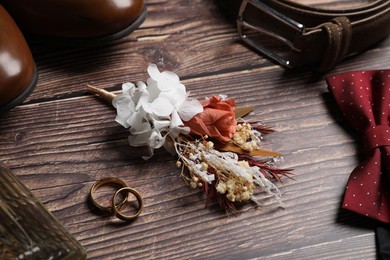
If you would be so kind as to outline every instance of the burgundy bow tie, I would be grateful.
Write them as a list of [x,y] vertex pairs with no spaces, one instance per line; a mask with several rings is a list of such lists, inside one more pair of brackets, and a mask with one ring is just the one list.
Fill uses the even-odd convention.
[[345,118],[361,137],[362,144],[364,145],[365,159],[359,166],[354,169],[349,178],[345,193],[342,207],[366,216],[385,222],[390,222],[390,107],[390,70],[380,70],[378,71],[363,71],[349,72],[327,77],[326,79],[328,86]]

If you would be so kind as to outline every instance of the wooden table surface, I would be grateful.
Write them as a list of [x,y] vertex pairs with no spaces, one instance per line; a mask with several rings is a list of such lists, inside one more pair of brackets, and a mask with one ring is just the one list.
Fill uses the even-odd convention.
[[[86,249],[89,259],[359,259],[376,259],[374,222],[339,209],[345,185],[349,174],[358,163],[361,154],[356,137],[343,119],[327,89],[324,76],[352,70],[390,68],[390,38],[362,54],[345,60],[329,73],[318,75],[306,70],[287,71],[249,49],[239,40],[234,23],[226,17],[217,2],[208,0],[147,0],[148,17],[141,27],[127,37],[111,43],[97,46],[60,46],[39,40],[29,41],[39,72],[39,82],[34,91],[23,104],[0,116],[0,160],[18,176]],[[256,110],[248,118],[273,126],[278,131],[266,136],[264,148],[284,153],[284,161],[279,163],[280,168],[294,168],[295,180],[283,178],[283,184],[276,183],[281,191],[286,208],[281,209],[273,199],[258,190],[255,195],[263,206],[257,207],[250,203],[243,206],[238,214],[226,214],[215,202],[205,208],[206,197],[201,192],[187,187],[175,165],[176,158],[160,149],[151,160],[145,161],[139,157],[143,150],[130,147],[127,142],[128,132],[114,121],[116,113],[107,104],[87,93],[86,86],[90,84],[112,90],[119,90],[122,82],[147,80],[146,68],[149,63],[156,63],[161,70],[170,70],[177,73],[193,97],[200,98],[222,93],[234,98],[239,106],[254,105]],[[88,192],[93,182],[105,177],[119,177],[143,195],[145,203],[141,216],[131,223],[124,224],[112,217],[99,214],[87,201]]]

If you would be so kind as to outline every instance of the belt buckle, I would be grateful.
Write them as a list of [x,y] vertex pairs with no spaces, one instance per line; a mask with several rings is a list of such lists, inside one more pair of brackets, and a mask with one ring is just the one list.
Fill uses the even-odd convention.
[[281,65],[288,68],[292,68],[295,67],[292,60],[290,60],[287,54],[285,57],[281,54],[271,50],[271,48],[264,45],[253,39],[250,35],[245,33],[245,30],[248,29],[254,32],[261,33],[272,38],[274,40],[278,41],[278,43],[288,47],[290,52],[291,51],[298,55],[301,51],[295,47],[292,40],[285,37],[264,27],[252,24],[246,21],[244,16],[247,9],[248,4],[252,5],[265,14],[267,18],[274,21],[281,26],[285,26],[285,29],[295,31],[302,34],[305,32],[305,25],[295,21],[267,5],[259,0],[243,0],[241,4],[237,20],[237,25],[238,33],[242,40],[247,44],[264,55]]

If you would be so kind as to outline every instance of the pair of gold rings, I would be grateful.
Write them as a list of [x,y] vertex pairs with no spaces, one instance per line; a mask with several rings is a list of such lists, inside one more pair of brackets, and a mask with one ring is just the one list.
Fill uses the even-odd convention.
[[[115,215],[119,219],[127,221],[128,220],[132,220],[139,216],[142,210],[143,206],[143,199],[137,190],[134,189],[127,186],[127,184],[121,180],[116,178],[106,178],[95,182],[91,187],[89,197],[94,206],[95,206],[102,211],[108,213]],[[102,186],[110,186],[118,188],[114,194],[111,200],[111,206],[104,206],[98,203],[94,197],[94,193]],[[138,202],[138,208],[136,213],[132,215],[126,215],[121,212],[125,204],[129,202],[129,194],[133,194],[136,198]],[[123,199],[118,204],[118,198],[125,195]]]

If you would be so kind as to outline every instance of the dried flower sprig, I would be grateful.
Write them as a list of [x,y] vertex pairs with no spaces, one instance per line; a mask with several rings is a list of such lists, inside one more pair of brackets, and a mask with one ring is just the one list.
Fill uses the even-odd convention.
[[161,147],[178,156],[177,166],[181,168],[181,176],[190,187],[203,189],[207,196],[206,206],[214,196],[218,202],[223,208],[234,211],[236,203],[244,203],[250,201],[257,201],[254,195],[257,185],[263,191],[273,196],[279,206],[283,206],[279,189],[271,180],[275,179],[281,181],[281,177],[290,177],[292,170],[286,170],[275,167],[276,158],[281,158],[281,154],[261,149],[261,142],[263,135],[273,132],[272,128],[262,125],[257,122],[246,122],[240,118],[251,112],[254,107],[237,107],[233,99],[229,99],[224,96],[213,96],[200,101],[191,98],[175,73],[166,71],[160,72],[155,64],[151,64],[148,68],[149,78],[146,82],[128,83],[122,84],[122,93],[117,95],[92,86],[87,86],[90,92],[102,97],[113,104],[117,111],[116,121],[130,131],[129,142],[130,146],[149,146],[149,155],[142,158],[147,159],[153,156],[153,150]]
[[[254,162],[247,157],[244,158],[232,152],[220,152],[214,148],[214,142],[203,140],[190,141],[185,138],[181,138],[174,142],[176,151],[179,157],[177,166],[188,169],[188,177],[184,175],[185,169],[182,170],[182,174],[191,188],[199,188],[206,187],[205,191],[209,197],[215,196],[222,207],[230,209],[235,208],[233,203],[238,202],[240,203],[249,201],[258,202],[254,196],[255,186],[258,185],[261,189],[275,198],[279,206],[283,206],[279,189],[269,180],[273,177],[279,177],[279,174],[288,175],[288,171],[280,170],[273,172],[271,166],[266,163]],[[264,173],[273,173],[272,175]]]

